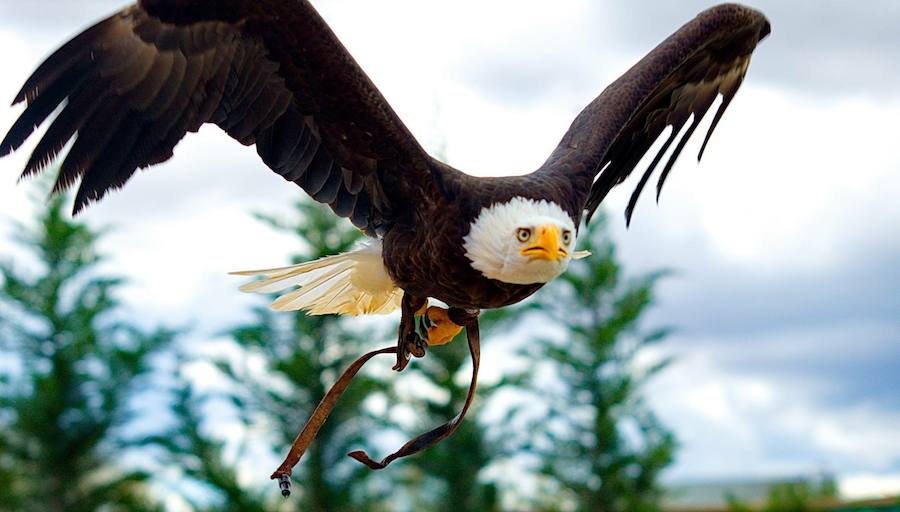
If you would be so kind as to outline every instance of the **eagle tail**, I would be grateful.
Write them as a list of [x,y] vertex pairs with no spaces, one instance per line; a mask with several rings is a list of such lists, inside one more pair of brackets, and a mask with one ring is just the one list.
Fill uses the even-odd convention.
[[304,310],[313,315],[335,314],[356,316],[366,314],[387,314],[400,307],[403,292],[394,283],[384,267],[381,252],[381,242],[377,240],[354,251],[326,257],[313,261],[286,267],[251,271],[233,272],[232,275],[251,276],[263,276],[260,280],[253,281],[240,287],[241,291],[267,294],[280,292],[292,288],[298,288],[278,297],[272,304],[272,309],[278,311],[289,311]]

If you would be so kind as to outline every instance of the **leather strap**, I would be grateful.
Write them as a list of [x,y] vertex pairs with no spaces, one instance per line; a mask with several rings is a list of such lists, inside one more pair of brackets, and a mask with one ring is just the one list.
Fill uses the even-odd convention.
[[474,398],[477,385],[477,379],[480,361],[480,336],[477,319],[467,323],[466,329],[468,342],[473,365],[471,382],[464,405],[461,412],[451,420],[430,431],[420,435],[412,439],[395,452],[389,455],[379,462],[372,460],[365,451],[354,451],[347,455],[374,470],[383,469],[396,459],[412,455],[433,446],[452,434],[462,422]]
[[[365,451],[354,451],[347,455],[374,470],[383,469],[394,460],[417,453],[434,445],[449,436],[459,427],[470,407],[475,395],[480,362],[480,335],[477,312],[468,312],[452,307],[450,316],[466,327],[467,338],[473,365],[471,382],[462,411],[448,422],[409,441],[399,449],[379,462],[372,460]],[[352,380],[366,363],[375,356],[383,354],[398,354],[401,349],[397,345],[370,352],[360,357],[346,369],[322,399],[305,425],[294,441],[288,454],[283,462],[270,478],[278,480],[285,496],[290,494],[290,475],[314,439],[336,404]]]
[[291,476],[293,468],[299,461],[314,439],[339,399],[361,368],[372,358],[381,354],[393,354],[397,352],[397,346],[393,346],[370,352],[359,358],[347,368],[322,399],[301,431],[295,439],[287,456],[283,462],[270,478],[279,479],[283,476]]

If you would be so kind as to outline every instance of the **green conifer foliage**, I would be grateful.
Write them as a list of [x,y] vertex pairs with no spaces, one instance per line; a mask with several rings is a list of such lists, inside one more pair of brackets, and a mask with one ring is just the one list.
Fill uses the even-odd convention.
[[148,438],[147,442],[164,448],[168,461],[178,467],[184,476],[193,482],[201,484],[203,500],[198,500],[189,496],[184,496],[194,510],[224,512],[263,512],[276,509],[272,504],[274,500],[262,490],[249,488],[239,481],[236,465],[225,458],[225,442],[214,438],[203,430],[204,420],[201,410],[207,396],[197,394],[192,384],[183,378],[179,378],[175,396],[173,411],[178,423],[165,435]]
[[57,197],[41,212],[31,228],[19,227],[18,243],[33,255],[36,265],[30,266],[4,261],[0,264],[0,356],[7,362],[0,385],[0,510],[85,512],[101,510],[120,511],[153,509],[143,489],[149,475],[122,467],[118,461],[130,444],[123,430],[135,412],[128,402],[140,381],[151,369],[150,357],[170,342],[175,333],[161,328],[148,333],[128,321],[115,295],[123,280],[98,273],[96,266],[102,259],[95,249],[99,233],[68,217],[64,198]]

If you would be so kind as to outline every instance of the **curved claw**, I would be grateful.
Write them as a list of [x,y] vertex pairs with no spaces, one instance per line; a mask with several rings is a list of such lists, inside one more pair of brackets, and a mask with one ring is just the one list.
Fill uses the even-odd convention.
[[405,341],[399,346],[397,362],[392,369],[399,372],[403,371],[408,364],[411,356],[418,358],[422,358],[426,355],[427,343],[417,332],[414,331],[407,334]]
[[424,357],[426,353],[427,343],[417,332],[412,332],[407,339],[405,348],[408,353],[418,358]]

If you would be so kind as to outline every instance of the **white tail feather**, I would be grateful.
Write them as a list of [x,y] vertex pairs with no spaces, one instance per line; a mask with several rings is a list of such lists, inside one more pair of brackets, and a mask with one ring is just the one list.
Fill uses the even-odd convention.
[[240,287],[241,292],[274,293],[296,287],[300,287],[281,296],[273,302],[272,309],[279,311],[304,310],[313,315],[334,314],[350,315],[373,314],[387,314],[400,307],[402,292],[393,282],[384,267],[381,254],[381,242],[377,240],[357,250],[292,266],[262,270],[235,272],[231,275],[252,276],[264,276],[264,279],[251,282]]

